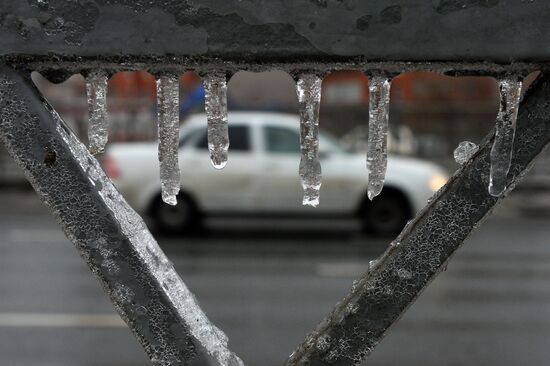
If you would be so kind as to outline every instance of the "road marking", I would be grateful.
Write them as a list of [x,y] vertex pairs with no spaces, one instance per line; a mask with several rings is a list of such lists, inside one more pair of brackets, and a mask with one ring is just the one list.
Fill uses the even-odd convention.
[[368,270],[368,263],[354,262],[337,262],[333,263],[320,263],[316,265],[316,275],[323,277],[354,277],[352,278],[358,277],[363,274]]
[[9,233],[9,237],[12,242],[25,243],[31,242],[35,243],[54,242],[54,243],[59,242],[64,244],[67,242],[67,238],[64,235],[61,230],[43,229],[12,229]]
[[26,328],[30,327],[43,328],[113,328],[126,327],[126,325],[118,315],[114,314],[78,314],[56,313],[0,313],[0,327],[5,327]]

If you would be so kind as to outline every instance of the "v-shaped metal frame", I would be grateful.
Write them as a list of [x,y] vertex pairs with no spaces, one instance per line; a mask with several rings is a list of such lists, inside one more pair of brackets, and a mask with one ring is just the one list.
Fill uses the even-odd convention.
[[[211,325],[137,214],[125,202],[93,158],[34,87],[29,72],[36,69],[55,82],[64,80],[68,75],[100,68],[111,72],[144,69],[158,73],[194,69],[202,72],[247,70],[256,71],[278,68],[291,72],[304,71],[361,70],[395,75],[406,71],[434,71],[442,73],[498,76],[507,73],[518,75],[546,68],[550,55],[550,32],[540,32],[547,27],[550,2],[407,0],[391,4],[384,0],[361,1],[351,0],[161,0],[139,1],[123,0],[2,0],[0,15],[0,138],[105,289],[117,310],[156,365],[240,365],[240,360],[228,350],[226,335]],[[493,136],[491,132],[474,157],[462,167],[395,240],[376,266],[356,282],[349,294],[289,358],[287,365],[350,365],[362,362],[386,333],[499,201],[488,194],[489,157]],[[512,190],[550,140],[550,84],[542,75],[534,84],[520,109],[508,186]]]
[[[97,161],[64,124],[58,115],[32,84],[28,70],[23,73],[6,66],[0,69],[0,138],[45,204],[52,212],[91,270],[101,283],[116,308],[156,365],[239,365],[239,359],[228,350],[226,337],[209,322],[140,218],[128,205],[103,172]],[[445,266],[447,262],[468,236],[492,210],[499,200],[488,193],[489,156],[493,137],[491,133],[471,160],[461,168],[393,242],[378,263],[354,284],[350,292],[291,356],[286,365],[350,365],[359,363],[367,357],[388,330],[400,317],[428,284]],[[534,160],[550,140],[550,83],[541,75],[527,92],[519,113],[512,163],[508,178],[508,186],[510,191],[528,171]]]

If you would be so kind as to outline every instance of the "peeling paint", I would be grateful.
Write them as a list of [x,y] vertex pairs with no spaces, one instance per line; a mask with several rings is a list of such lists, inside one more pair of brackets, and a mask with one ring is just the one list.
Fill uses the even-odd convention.
[[402,18],[402,10],[401,6],[395,5],[394,6],[390,6],[382,10],[380,13],[381,22],[384,24],[397,24],[401,22]]
[[371,21],[372,17],[371,15],[364,15],[356,20],[356,28],[362,31],[367,30]]

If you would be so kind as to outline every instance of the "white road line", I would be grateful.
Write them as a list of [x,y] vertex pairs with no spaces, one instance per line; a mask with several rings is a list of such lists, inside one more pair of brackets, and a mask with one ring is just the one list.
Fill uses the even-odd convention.
[[368,270],[368,263],[348,262],[336,262],[332,263],[320,263],[316,265],[316,274],[321,277],[358,277],[363,274]]
[[112,328],[127,327],[118,315],[114,314],[78,314],[56,313],[0,313],[0,327],[5,327],[26,328],[30,327],[43,328]]
[[61,230],[45,229],[12,229],[9,233],[9,241],[20,243],[24,243],[33,242],[31,243],[57,242],[65,244],[68,239],[64,235]]

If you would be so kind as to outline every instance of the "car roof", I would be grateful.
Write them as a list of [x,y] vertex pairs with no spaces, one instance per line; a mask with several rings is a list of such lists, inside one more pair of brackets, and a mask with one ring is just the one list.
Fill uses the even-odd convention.
[[[250,125],[255,124],[263,125],[268,124],[274,124],[290,126],[297,128],[299,119],[298,115],[285,113],[269,112],[245,111],[247,112],[229,112],[228,117],[229,123],[236,122],[242,123]],[[184,123],[184,127],[202,126],[206,126],[206,113],[192,114]]]

